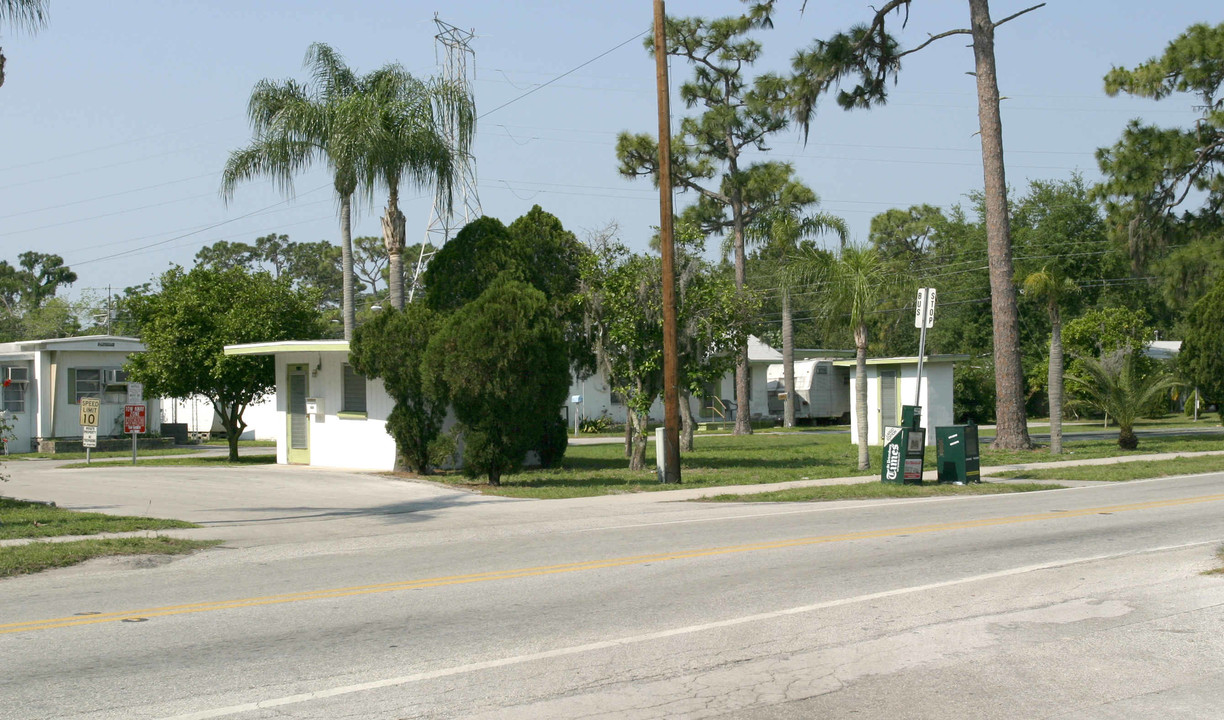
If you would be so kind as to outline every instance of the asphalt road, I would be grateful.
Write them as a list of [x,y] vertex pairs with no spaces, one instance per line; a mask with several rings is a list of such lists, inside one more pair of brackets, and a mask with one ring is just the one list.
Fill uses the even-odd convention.
[[46,467],[18,470],[6,495],[57,495],[64,504],[126,511],[144,504],[209,524],[188,534],[233,539],[220,549],[173,561],[113,560],[0,582],[0,715],[6,718],[653,718],[657,717],[812,718],[1191,718],[1218,717],[1224,686],[1224,577],[1204,575],[1224,537],[1224,475],[1164,479],[1007,496],[799,505],[700,504],[637,496],[542,502],[483,498],[374,476],[263,467],[231,473],[170,468],[64,471]]

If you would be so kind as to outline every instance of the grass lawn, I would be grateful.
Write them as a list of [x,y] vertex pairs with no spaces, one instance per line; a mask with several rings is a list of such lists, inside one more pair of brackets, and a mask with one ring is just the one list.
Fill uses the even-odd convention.
[[[9,455],[4,460],[58,459],[56,460],[84,459],[86,456],[84,452],[72,452],[70,453],[29,453]],[[154,449],[138,449],[139,455],[144,456],[184,455],[201,452],[198,450],[179,448],[158,448]],[[101,458],[112,458],[131,457],[131,450],[129,446],[127,449],[118,451],[92,451],[90,455],[91,460]]]
[[1124,481],[1201,473],[1224,472],[1224,456],[1206,456],[1156,461],[1138,461],[1105,465],[1007,471],[991,474],[996,477],[1043,480],[1091,481]]
[[[138,466],[192,466],[215,467],[233,467],[255,465],[276,464],[276,458],[274,454],[265,453],[244,456],[240,455],[237,462],[230,463],[227,455],[202,455],[171,457],[157,457],[147,458],[142,454],[138,456]],[[130,452],[126,455],[126,460],[84,463],[71,463],[60,466],[65,469],[74,469],[104,467],[112,467],[124,465],[132,466]]]
[[798,502],[898,498],[914,498],[943,496],[1001,494],[1056,489],[1062,489],[1064,486],[1032,483],[1020,484],[992,483],[988,482],[959,485],[933,483],[913,484],[897,484],[878,482],[856,484],[806,487],[759,493],[718,495],[698,501],[733,502]]
[[[276,440],[239,440],[239,447],[276,447]],[[228,442],[224,439],[212,439],[200,445],[210,447],[228,447]]]
[[[682,455],[683,487],[709,487],[745,484],[765,484],[794,480],[879,474],[880,447],[871,448],[871,470],[856,471],[857,450],[846,434],[771,434],[759,433],[752,436],[696,436],[694,452]],[[653,441],[647,447],[647,472],[629,472],[621,444],[570,446],[560,468],[528,470],[503,477],[501,487],[492,487],[454,474],[435,476],[438,481],[488,494],[548,499],[675,489],[655,481]],[[1030,451],[993,451],[983,447],[982,465],[1043,462],[1157,452],[1183,452],[1224,449],[1224,441],[1218,438],[1168,436],[1142,439],[1138,452],[1121,451],[1113,440],[1066,441],[1064,455],[1052,456],[1044,448]],[[934,466],[935,448],[928,448],[927,468]]]
[[102,556],[146,555],[150,554],[171,555],[184,554],[220,544],[220,540],[189,540],[158,536],[106,539],[97,539],[63,542],[36,542],[23,545],[0,547],[0,578],[38,572],[48,569],[69,566]]
[[183,521],[144,517],[111,515],[100,513],[74,511],[42,504],[0,497],[0,539],[31,538],[76,535],[90,535],[102,533],[201,527],[195,524]]

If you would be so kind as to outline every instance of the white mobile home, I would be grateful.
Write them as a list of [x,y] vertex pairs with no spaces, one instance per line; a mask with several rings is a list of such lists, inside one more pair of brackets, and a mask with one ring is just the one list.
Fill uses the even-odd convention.
[[[795,360],[794,367],[795,401],[795,418],[806,420],[827,420],[848,421],[851,410],[849,387],[851,373],[849,368],[834,364],[834,358],[813,358],[804,360]],[[766,371],[769,414],[773,417],[783,417],[786,391],[784,380],[784,364],[770,364]]]
[[[0,406],[12,427],[13,439],[7,444],[9,452],[29,452],[38,449],[40,442],[54,438],[80,438],[82,434],[79,415],[79,402],[82,397],[97,397],[101,400],[98,437],[122,436],[124,407],[128,399],[127,375],[122,369],[129,355],[145,349],[137,338],[101,335],[0,344],[0,372],[9,383],[0,392]],[[157,432],[160,425],[159,413],[152,412],[147,415],[148,432]],[[145,398],[146,404],[157,407],[155,399]]]
[[[749,412],[752,420],[781,418],[781,410],[774,411],[770,390],[770,367],[782,362],[781,352],[751,335],[748,340]],[[624,422],[626,416],[625,407],[618,395],[612,393],[604,376],[600,373],[584,380],[574,380],[569,394],[582,397],[581,404],[570,403],[571,422],[574,413],[590,418],[606,415],[614,422]],[[733,370],[718,381],[707,385],[700,397],[695,396],[690,399],[693,416],[699,422],[720,422],[732,419],[735,409],[735,381]],[[854,355],[848,351],[809,349],[796,349],[796,363],[802,359],[813,358],[834,358]],[[661,422],[663,418],[662,400],[658,399],[652,406],[649,415],[651,420]]]

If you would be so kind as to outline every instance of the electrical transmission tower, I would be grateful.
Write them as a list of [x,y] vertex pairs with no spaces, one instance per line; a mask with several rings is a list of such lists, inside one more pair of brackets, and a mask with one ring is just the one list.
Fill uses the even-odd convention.
[[[483,215],[477,189],[475,158],[471,152],[461,153],[457,151],[457,128],[452,124],[445,128],[446,139],[451,149],[455,173],[457,195],[449,211],[436,197],[407,298],[411,302],[420,286],[422,274],[431,257],[463,226]],[[441,20],[435,15],[435,22],[439,30],[435,37],[443,64],[442,71],[444,79],[458,87],[469,97],[475,97],[471,82],[474,78],[474,52],[470,45],[475,31],[465,31]]]

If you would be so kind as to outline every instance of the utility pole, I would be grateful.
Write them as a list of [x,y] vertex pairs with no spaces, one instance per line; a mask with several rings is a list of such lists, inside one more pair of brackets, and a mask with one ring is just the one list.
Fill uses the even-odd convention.
[[[451,150],[458,192],[458,207],[448,208],[436,197],[412,279],[407,291],[408,301],[413,302],[417,290],[421,288],[423,272],[429,261],[443,245],[468,223],[481,217],[482,211],[477,188],[475,158],[471,152],[459,153],[457,147],[457,128],[450,122],[444,131]],[[465,96],[474,97],[472,88],[475,72],[474,52],[470,42],[475,38],[474,29],[465,31],[440,19],[435,12],[434,22],[437,26],[436,49],[441,49],[445,58],[442,75],[447,81],[462,89]]]
[[665,9],[663,0],[654,0],[654,44],[656,64],[659,120],[659,185],[660,193],[663,324],[664,384],[664,442],[663,483],[680,483],[678,355],[675,283],[672,190],[670,151],[671,142],[669,88],[665,31]]

